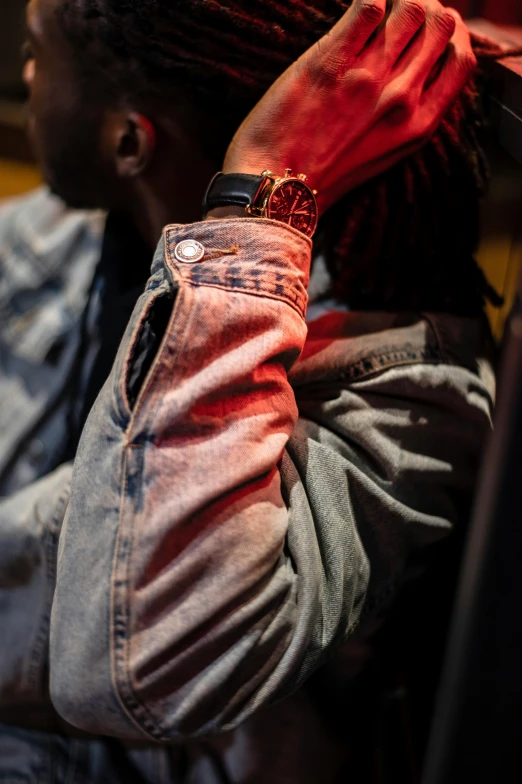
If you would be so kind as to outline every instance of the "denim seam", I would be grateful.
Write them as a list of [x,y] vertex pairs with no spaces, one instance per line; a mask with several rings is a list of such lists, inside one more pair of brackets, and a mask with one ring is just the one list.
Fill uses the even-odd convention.
[[[346,368],[341,369],[328,375],[327,380],[331,382],[338,380],[353,382],[359,382],[365,380],[395,367],[405,366],[411,364],[444,364],[443,356],[432,345],[424,349],[413,350],[399,349],[381,353],[370,353],[358,359]],[[305,388],[309,385],[310,381],[301,381],[291,385],[296,389]],[[314,378],[313,383],[319,382],[324,383],[324,378]]]
[[[219,220],[221,225],[225,224],[237,227],[249,224],[271,226],[272,228],[276,227],[283,232],[288,232],[292,234],[301,241],[306,242],[311,249],[313,241],[303,233],[286,223],[272,219],[260,217],[231,217]],[[164,229],[165,236],[178,232],[185,232],[188,226],[181,224],[168,224]],[[210,222],[209,220],[201,220],[190,225],[190,230],[199,226],[204,226],[208,230]]]
[[[178,291],[168,327],[148,376],[147,383],[139,394],[127,431],[127,441],[122,462],[123,482],[113,573],[117,578],[113,580],[111,602],[112,627],[114,635],[114,661],[113,678],[119,700],[125,712],[140,729],[156,740],[164,740],[168,735],[160,721],[139,698],[131,682],[131,671],[128,658],[130,637],[128,632],[130,616],[128,589],[129,584],[130,555],[132,551],[135,528],[135,509],[127,525],[125,511],[129,498],[129,480],[128,449],[141,448],[141,472],[143,471],[144,445],[132,442],[132,429],[141,407],[139,403],[145,394],[153,386],[155,372],[168,342],[172,342],[176,351],[181,350],[190,325],[190,307],[186,308],[187,313],[184,324],[176,324],[176,329],[172,328],[176,318],[176,310],[182,308],[184,291],[182,286]],[[121,571],[121,563],[124,575],[122,581],[118,576]],[[162,399],[158,398],[156,408],[160,405]]]
[[[140,731],[144,732],[154,739],[159,739],[159,733],[149,716],[145,706],[141,705],[134,693],[128,661],[129,652],[128,623],[130,615],[127,586],[129,581],[129,553],[132,547],[133,525],[128,532],[123,531],[125,516],[124,512],[128,495],[128,448],[123,449],[121,468],[123,474],[122,491],[120,502],[119,523],[114,554],[111,587],[111,601],[110,616],[112,645],[111,666],[112,678],[116,696],[125,714]],[[119,577],[122,570],[122,578]]]
[[369,354],[353,363],[344,371],[340,373],[339,377],[346,380],[360,380],[374,374],[382,372],[395,366],[414,364],[419,362],[434,363],[439,363],[443,362],[443,356],[431,347],[427,347],[423,349],[410,350],[406,347],[402,349],[392,350],[386,352]]
[[[281,292],[273,290],[268,282],[262,289],[260,285],[260,278],[248,275],[246,270],[242,271],[241,281],[237,278],[227,283],[227,273],[226,269],[220,277],[216,271],[207,270],[197,273],[202,268],[197,265],[205,262],[206,258],[183,271],[173,257],[173,247],[178,244],[179,239],[171,237],[171,233],[167,230],[165,234],[165,254],[168,268],[176,270],[177,280],[189,283],[194,286],[208,286],[230,291],[241,291],[259,296],[263,296],[285,302],[297,310],[300,316],[304,319],[308,300],[306,289],[303,281],[303,294],[301,295],[296,290],[293,297],[289,293],[293,288],[285,290],[281,282],[285,280],[290,283],[290,276],[280,273],[281,281],[272,283],[272,287],[281,288]],[[275,272],[269,271],[269,275],[273,277]],[[259,219],[251,219],[257,223]]]
[[[148,412],[147,421],[153,420],[162,402],[163,394],[155,395],[154,389],[158,368],[168,351],[171,359],[177,355],[181,350],[189,328],[189,318],[187,317],[182,325],[175,323],[181,321],[177,311],[181,311],[185,303],[183,298],[185,293],[183,286],[179,286],[174,302],[168,325],[153,362],[145,379],[136,401],[127,430],[127,434],[129,438],[129,445],[133,440],[132,433],[134,425],[143,407],[142,400],[149,391],[153,400],[148,401]],[[145,440],[154,442],[154,434],[150,438],[148,425],[144,436]],[[187,313],[191,313],[191,303],[188,304]],[[151,408],[155,396],[155,402],[154,409]]]
[[443,333],[439,325],[436,324],[435,320],[431,314],[426,313],[422,313],[422,316],[431,329],[432,332],[437,342],[437,344],[443,358],[444,364],[454,364],[448,357],[444,348],[444,344]]
[[183,279],[183,283],[190,285],[195,288],[205,287],[210,288],[216,288],[222,290],[241,293],[258,297],[277,300],[291,306],[304,321],[306,312],[307,300],[306,295],[302,297],[298,295],[293,299],[289,296],[285,296],[264,290],[259,290],[256,286],[250,287],[247,285],[239,284],[229,285],[218,283],[203,281],[195,281],[188,279]]
[[[140,316],[130,337],[124,359],[121,377],[121,385],[119,391],[126,416],[131,416],[133,411],[129,401],[127,389],[132,359],[138,340],[141,334],[147,319],[158,299],[163,294],[155,294],[151,299],[144,310],[140,311]],[[149,369],[146,377],[143,382],[142,389],[147,385],[147,377],[155,365],[155,360]],[[158,350],[158,357],[160,352],[161,345]]]

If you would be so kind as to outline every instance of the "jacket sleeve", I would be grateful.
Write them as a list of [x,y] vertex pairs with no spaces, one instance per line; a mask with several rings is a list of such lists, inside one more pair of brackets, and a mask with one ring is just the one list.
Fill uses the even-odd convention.
[[64,464],[49,475],[0,500],[0,600],[1,622],[0,649],[0,721],[14,721],[15,712],[25,715],[25,721],[36,723],[39,718],[49,719],[47,687],[47,676],[49,633],[49,620],[53,596],[58,538],[70,492],[72,464]]
[[[51,697],[62,718],[83,730],[117,736],[168,741],[232,728],[260,706],[297,686],[333,644],[344,640],[359,620],[370,579],[370,565],[357,528],[358,504],[352,492],[368,465],[363,495],[374,506],[369,517],[384,529],[386,511],[419,527],[432,527],[428,540],[444,534],[453,522],[454,511],[442,479],[431,511],[415,512],[415,471],[425,471],[430,454],[408,457],[418,445],[399,442],[392,417],[373,444],[379,455],[365,455],[362,434],[350,436],[338,411],[339,433],[299,417],[288,373],[303,348],[306,332],[304,318],[311,242],[283,224],[261,220],[237,219],[166,228],[146,292],[139,301],[110,376],[86,424],[75,463],[71,498],[60,539],[56,590],[51,623]],[[460,481],[471,486],[478,435],[489,426],[487,408],[480,403],[470,415],[473,425],[451,458],[467,464]],[[390,485],[374,491],[377,460],[385,458],[389,442],[395,446],[400,478],[400,500]],[[446,425],[463,414],[468,380],[443,402],[424,401],[429,410],[443,406]],[[206,250],[201,262],[178,262],[176,251],[183,240],[197,240]],[[366,407],[364,387],[358,394],[356,383],[350,392],[353,406]],[[159,332],[164,338],[147,359],[148,339]],[[452,473],[435,453],[433,472]]]

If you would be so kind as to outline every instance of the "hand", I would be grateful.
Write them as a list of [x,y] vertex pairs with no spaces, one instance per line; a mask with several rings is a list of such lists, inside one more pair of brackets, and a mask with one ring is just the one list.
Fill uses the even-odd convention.
[[456,11],[444,8],[437,0],[395,0],[385,22],[386,0],[357,0],[330,32],[298,59],[271,87],[242,124],[233,139],[226,155],[223,171],[260,174],[265,168],[282,175],[285,167],[307,174],[309,185],[317,191],[320,214],[355,186],[384,171],[399,160],[420,148],[433,134],[447,110],[473,74],[476,64],[467,29]]

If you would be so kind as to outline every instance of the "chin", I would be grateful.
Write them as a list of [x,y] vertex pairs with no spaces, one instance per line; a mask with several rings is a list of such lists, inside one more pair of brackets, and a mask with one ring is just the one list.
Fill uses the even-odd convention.
[[49,188],[52,194],[62,200],[66,206],[72,209],[82,210],[95,209],[98,207],[91,204],[85,199],[75,194],[74,195],[64,191],[63,190],[48,183]]
[[64,179],[43,174],[45,181],[51,193],[62,200],[69,208],[83,210],[103,209],[107,207],[102,203],[102,199],[87,188],[84,190],[77,187],[77,182],[73,184]]
[[52,194],[61,199],[68,207],[76,209],[107,209],[107,196],[108,190],[106,180],[97,162],[85,154],[85,150],[64,148],[51,150],[48,146],[40,149],[37,157],[43,177]]

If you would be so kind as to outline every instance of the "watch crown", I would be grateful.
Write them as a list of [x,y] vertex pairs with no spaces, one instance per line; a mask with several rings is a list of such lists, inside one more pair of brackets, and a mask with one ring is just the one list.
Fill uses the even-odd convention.
[[285,177],[290,177],[292,174],[292,169],[290,168],[285,168]]
[[316,196],[318,192],[316,191],[318,190],[312,190],[313,195]]
[[304,182],[307,180],[307,176],[304,174],[299,174],[297,178]]

